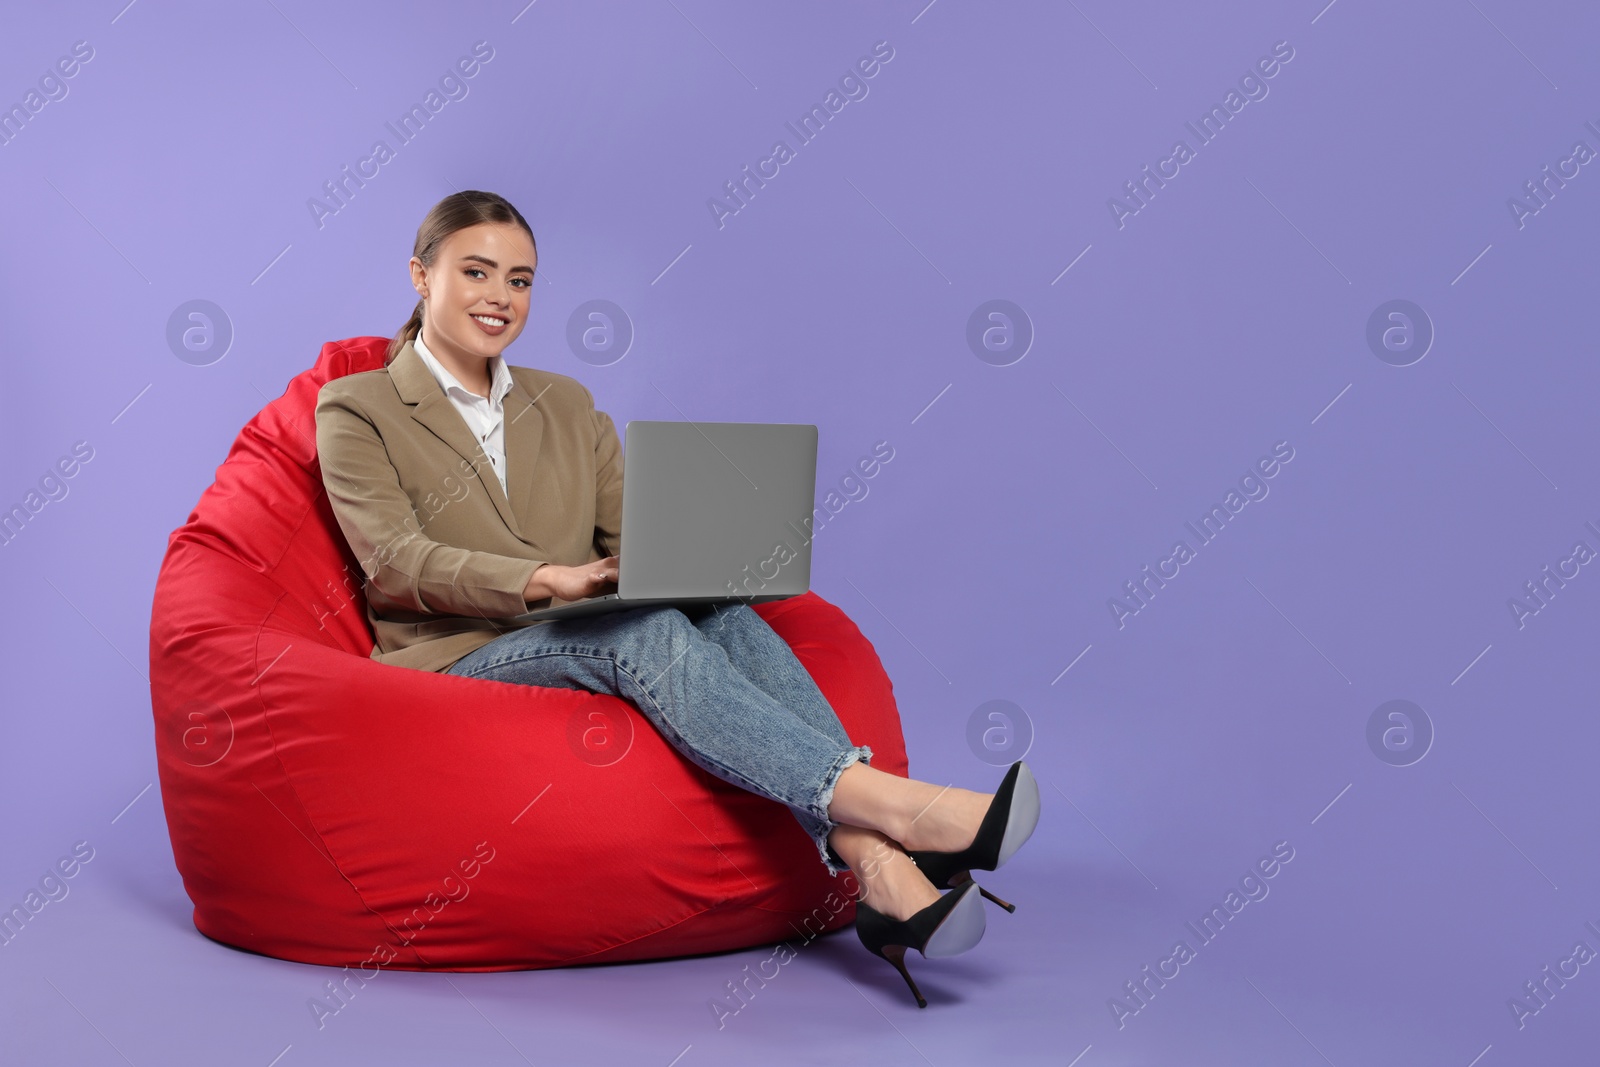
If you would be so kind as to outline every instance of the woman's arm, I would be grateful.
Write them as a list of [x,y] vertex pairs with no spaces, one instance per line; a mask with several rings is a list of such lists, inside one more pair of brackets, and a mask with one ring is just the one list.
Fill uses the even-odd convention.
[[595,521],[592,544],[602,558],[578,567],[568,567],[547,563],[532,574],[524,591],[524,597],[530,603],[553,596],[569,601],[616,592],[621,534],[621,511],[623,460],[622,447],[612,420],[608,414],[595,408],[593,394],[580,383],[588,401],[596,441],[595,458]]
[[594,543],[601,556],[616,556],[620,553],[623,467],[623,449],[613,421],[608,414],[595,408],[592,393],[589,397],[596,438],[596,497]]
[[340,391],[323,388],[316,409],[317,446],[325,486],[336,518],[365,575],[386,596],[413,611],[480,617],[511,617],[529,610],[524,597],[535,571],[545,568],[545,562],[464,549],[431,540],[422,533],[414,510],[378,432],[356,400]]

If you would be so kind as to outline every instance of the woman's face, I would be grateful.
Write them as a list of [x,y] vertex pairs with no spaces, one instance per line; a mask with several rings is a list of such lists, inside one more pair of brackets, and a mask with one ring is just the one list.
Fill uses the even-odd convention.
[[517,224],[485,222],[456,231],[442,242],[432,268],[426,268],[415,255],[409,260],[414,286],[426,302],[424,317],[425,340],[431,351],[441,348],[460,359],[490,358],[501,353],[521,332],[526,321],[536,261],[535,249],[527,233]]

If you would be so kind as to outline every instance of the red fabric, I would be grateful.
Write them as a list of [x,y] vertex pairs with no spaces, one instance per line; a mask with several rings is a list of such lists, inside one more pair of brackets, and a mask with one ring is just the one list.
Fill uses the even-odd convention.
[[[851,921],[844,877],[831,878],[788,809],[716,779],[685,760],[622,698],[466,678],[375,663],[357,567],[329,510],[315,453],[314,408],[319,386],[334,377],[381,367],[387,338],[361,337],[325,344],[317,362],[245,426],[185,525],[171,535],[154,596],[150,646],[153,711],[162,795],[176,862],[201,932],[214,940],[271,956],[317,964],[477,971],[666,957],[767,944]],[[872,746],[879,769],[906,774],[904,743],[892,688],[872,645],[839,609],[812,593],[755,608],[793,648],[858,743]],[[616,763],[579,754],[606,751],[631,729],[631,745]]]

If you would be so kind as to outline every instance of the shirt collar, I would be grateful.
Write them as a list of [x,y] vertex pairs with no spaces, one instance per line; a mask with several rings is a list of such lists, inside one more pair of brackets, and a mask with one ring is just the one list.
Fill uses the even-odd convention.
[[[412,339],[412,345],[447,395],[454,388],[466,396],[478,399],[483,399],[464,387],[459,381],[431,352],[423,342],[419,332],[418,336]],[[513,384],[511,376],[502,356],[496,355],[488,361],[491,378],[489,402],[493,406],[498,406]]]

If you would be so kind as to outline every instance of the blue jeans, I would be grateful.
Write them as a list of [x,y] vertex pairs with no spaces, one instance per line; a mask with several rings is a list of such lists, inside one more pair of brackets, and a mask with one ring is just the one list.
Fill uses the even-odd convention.
[[787,805],[814,842],[828,871],[835,876],[848,868],[826,842],[833,825],[827,813],[840,773],[858,760],[871,764],[871,748],[853,745],[834,711],[786,642],[748,604],[736,603],[704,606],[640,608],[580,619],[548,621],[507,632],[453,663],[446,673],[540,686],[569,688],[619,696],[633,703],[671,745],[699,767],[742,788]]

